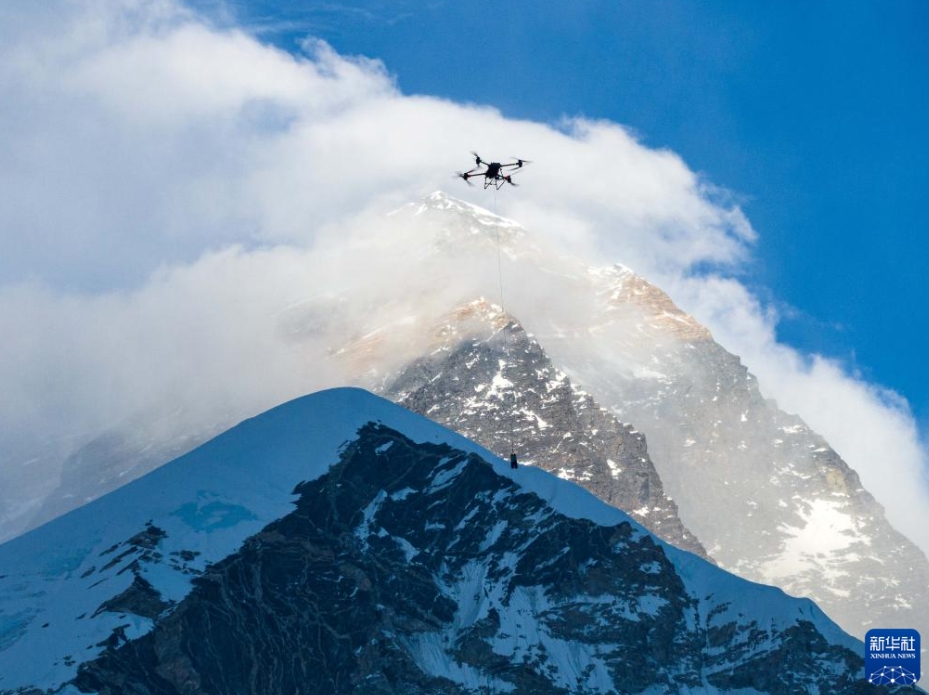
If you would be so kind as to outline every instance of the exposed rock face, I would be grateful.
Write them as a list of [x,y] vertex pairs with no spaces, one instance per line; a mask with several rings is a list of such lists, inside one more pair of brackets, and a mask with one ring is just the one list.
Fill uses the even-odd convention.
[[84,692],[170,694],[191,693],[268,695],[282,693],[520,693],[761,692],[878,693],[861,678],[862,658],[814,605],[739,580],[690,555],[663,546],[628,521],[606,526],[559,513],[475,456],[444,445],[417,444],[387,427],[371,424],[343,450],[341,462],[320,479],[298,486],[297,509],[249,539],[239,551],[211,567],[177,608],[146,635],[115,648],[81,667],[75,683]]
[[486,302],[476,301],[456,311],[443,333],[441,344],[429,355],[408,365],[385,391],[385,396],[458,432],[506,458],[516,451],[520,460],[580,484],[606,502],[621,509],[667,542],[706,557],[704,548],[679,520],[675,503],[664,494],[662,483],[649,458],[644,435],[602,409],[589,395],[573,387],[567,375],[555,369],[540,345],[517,323]]
[[163,613],[170,607],[170,603],[164,601],[160,595],[145,578],[137,574],[128,589],[102,604],[98,611],[107,611],[115,613],[131,613],[138,616],[150,619],[155,619]]
[[[922,551],[888,524],[882,508],[862,486],[858,476],[825,441],[796,416],[789,415],[761,395],[757,381],[740,362],[702,331],[659,290],[624,267],[594,274],[603,336],[610,336],[600,354],[588,354],[583,360],[563,343],[571,338],[561,333],[540,337],[554,360],[580,384],[596,393],[598,400],[647,433],[650,454],[669,494],[677,502],[683,522],[704,543],[710,555],[722,566],[752,580],[779,586],[791,594],[812,597],[831,617],[860,638],[872,627],[914,627],[924,633],[929,630],[929,563]],[[627,314],[632,308],[641,313],[635,325],[639,335],[629,335]],[[646,362],[637,352],[642,340],[655,347]],[[610,330],[614,317],[623,330]]]

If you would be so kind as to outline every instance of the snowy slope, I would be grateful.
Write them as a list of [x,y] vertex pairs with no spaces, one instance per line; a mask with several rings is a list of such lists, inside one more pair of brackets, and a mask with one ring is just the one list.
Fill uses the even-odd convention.
[[[723,684],[740,667],[804,652],[790,646],[800,633],[820,646],[793,665],[804,678],[856,681],[861,644],[841,631],[812,602],[789,598],[777,589],[751,584],[657,540],[623,514],[573,484],[529,466],[514,471],[490,453],[434,423],[359,389],[337,389],[298,399],[245,422],[189,454],[96,501],[0,547],[0,693],[30,687],[53,690],[75,677],[82,662],[94,661],[82,677],[102,682],[118,668],[142,668],[133,651],[153,654],[147,634],[177,644],[177,625],[201,608],[212,587],[233,590],[226,578],[255,576],[247,557],[268,552],[304,514],[328,517],[329,505],[351,524],[324,539],[341,547],[350,538],[356,562],[398,563],[374,589],[384,594],[409,572],[416,582],[399,587],[399,596],[415,596],[430,582],[448,607],[401,627],[400,608],[394,608],[393,645],[417,671],[471,693],[483,682],[462,664],[442,638],[469,634],[490,612],[503,613],[489,642],[499,653],[530,655],[512,641],[522,633],[551,666],[551,687],[563,687],[581,665],[586,681],[568,687],[573,692],[611,692],[605,674],[616,673],[609,631],[654,623],[669,636],[689,634],[687,650],[657,658],[654,677],[702,684],[702,692],[725,692],[729,687],[709,687],[707,677]],[[580,642],[556,638],[574,607],[604,607],[598,634],[587,624]],[[258,594],[250,593],[233,603],[248,617],[274,610]],[[586,548],[596,527],[613,536],[611,559]],[[471,598],[491,566],[497,574],[487,590],[504,592],[474,603]],[[512,568],[531,561],[538,580],[527,585]],[[336,586],[354,575],[344,560],[332,564]],[[438,570],[452,556],[478,574]],[[293,595],[308,578],[298,574],[282,580]],[[592,571],[600,565],[617,573],[610,594],[602,594],[607,569]],[[339,461],[341,476],[320,487],[318,481]],[[292,547],[297,554],[314,552],[299,532]],[[359,440],[359,431],[370,421],[379,424]],[[181,632],[194,645],[209,637]],[[279,559],[270,565],[276,575],[287,568]],[[448,549],[469,543],[472,549],[463,554]],[[571,593],[578,582],[587,586],[580,597]],[[776,669],[765,678],[788,679]],[[574,554],[587,560],[565,562]]]
[[[111,612],[95,613],[103,603],[129,589],[135,576],[125,568],[138,560],[141,574],[166,600],[178,601],[189,591],[193,574],[230,554],[248,537],[291,510],[295,485],[323,474],[338,459],[338,450],[367,420],[378,419],[423,441],[453,440],[463,450],[479,450],[464,439],[436,429],[431,423],[401,408],[382,402],[373,407],[361,390],[333,390],[276,409],[241,424],[203,446],[120,489],[0,547],[0,689],[60,683],[76,675],[76,661],[94,653],[125,619]],[[164,533],[155,558],[145,546],[128,542],[153,522]],[[150,621],[134,618],[126,636],[140,635],[152,626]]]
[[[754,581],[778,585],[793,595],[810,596],[849,632],[861,637],[872,627],[911,627],[929,631],[929,562],[922,551],[890,525],[880,504],[865,490],[856,472],[825,441],[798,417],[781,411],[775,402],[765,398],[755,377],[699,324],[678,309],[662,291],[623,267],[590,272],[599,319],[595,327],[542,332],[539,338],[557,363],[578,382],[596,394],[600,402],[625,416],[648,436],[650,454],[670,496],[677,502],[683,522],[702,540],[711,556],[724,567]],[[638,356],[642,344],[653,346],[646,360]],[[633,331],[629,330],[628,313],[639,314]],[[594,330],[598,341],[585,340]]]
[[[495,303],[500,297],[497,254],[499,248],[508,310],[536,340],[556,370],[648,440],[648,456],[683,525],[721,566],[752,580],[776,584],[792,594],[810,596],[847,630],[859,636],[874,626],[914,627],[929,634],[929,562],[921,551],[891,527],[878,504],[835,450],[801,421],[764,398],[762,387],[739,360],[718,344],[704,327],[679,309],[663,291],[622,266],[592,267],[548,246],[514,222],[437,192],[390,215],[383,232],[368,240],[355,240],[333,264],[351,268],[357,259],[388,258],[397,265],[395,287],[366,287],[363,279],[281,309],[280,332],[291,337],[297,350],[302,335],[327,340],[338,368],[356,375],[357,384],[380,392],[409,366],[449,342],[449,311],[481,297]],[[101,475],[103,483],[59,490],[57,503],[105,493],[123,479]],[[83,458],[82,481],[89,480],[93,462]],[[172,441],[197,441],[192,433],[176,432]],[[100,452],[101,469],[116,458]]]

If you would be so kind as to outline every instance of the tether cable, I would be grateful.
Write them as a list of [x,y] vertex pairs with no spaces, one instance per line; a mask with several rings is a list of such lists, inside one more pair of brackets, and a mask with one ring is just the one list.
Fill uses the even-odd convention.
[[[505,370],[510,362],[510,358],[507,334],[509,327],[509,323],[505,305],[500,236],[500,225],[495,222],[495,237],[496,245],[500,302],[504,323],[503,329],[504,367],[501,371],[501,376],[505,377]],[[510,415],[510,426],[509,439],[511,460],[515,453],[515,419],[518,406],[518,395],[515,382],[513,382],[514,408]],[[494,216],[499,217],[497,211],[497,188],[494,192]]]

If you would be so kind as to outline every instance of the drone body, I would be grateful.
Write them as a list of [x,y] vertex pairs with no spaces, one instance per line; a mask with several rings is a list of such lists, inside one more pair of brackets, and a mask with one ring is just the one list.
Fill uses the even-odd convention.
[[517,158],[514,162],[509,163],[489,162],[483,161],[477,153],[474,152],[476,167],[463,173],[457,175],[471,185],[470,178],[484,176],[484,189],[493,186],[499,190],[505,182],[513,186],[518,185],[512,181],[512,176],[529,161]]

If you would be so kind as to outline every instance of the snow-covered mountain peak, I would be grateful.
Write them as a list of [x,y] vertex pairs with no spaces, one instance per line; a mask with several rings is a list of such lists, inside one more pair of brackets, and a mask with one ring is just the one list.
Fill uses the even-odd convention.
[[437,191],[422,199],[419,203],[410,203],[388,214],[395,222],[405,217],[425,226],[434,237],[434,245],[440,251],[458,253],[469,248],[480,248],[499,245],[501,252],[513,257],[538,251],[536,245],[530,242],[526,231],[520,224],[481,207],[452,197],[441,191]]
[[449,195],[443,191],[437,190],[422,199],[416,208],[414,214],[419,215],[423,214],[430,210],[436,210],[448,211],[452,213],[467,216],[486,226],[508,227],[525,231],[521,225],[515,221],[504,217],[483,207],[462,200]]
[[153,618],[189,594],[193,579],[237,548],[244,539],[291,511],[295,486],[323,475],[338,458],[338,451],[366,422],[377,421],[403,431],[419,441],[449,441],[461,450],[492,458],[485,450],[411,412],[359,389],[343,388],[321,392],[282,405],[242,423],[186,455],[117,490],[0,546],[0,694],[31,685],[55,687],[75,676],[80,662],[101,653],[116,634],[115,644],[143,635],[153,627]]
[[810,601],[789,598],[777,589],[751,584],[656,539],[623,513],[568,482],[531,467],[511,468],[478,446],[419,416],[359,390],[339,389],[299,399],[251,419],[159,470],[0,548],[0,693],[244,692],[255,695],[278,693],[386,693],[475,695],[480,692],[589,693],[640,692],[795,692],[814,682],[820,693],[881,692],[861,682],[860,643],[844,634]]
[[462,336],[479,329],[484,326],[489,326],[496,330],[500,330],[510,323],[516,321],[514,317],[504,312],[501,306],[483,297],[476,299],[458,306],[446,315],[444,322],[440,321],[437,335],[446,343],[456,337]]
[[630,305],[641,309],[643,320],[636,326],[641,333],[653,333],[657,336],[670,336],[682,341],[713,340],[710,331],[690,315],[680,309],[665,292],[628,267],[618,264],[610,267],[588,267],[587,271],[594,283],[597,299],[603,308],[604,317],[609,317],[611,313],[628,311]]
[[[401,308],[387,304],[375,318],[369,330],[348,336],[332,353],[334,358],[357,378],[357,382],[367,387],[374,387],[393,377],[394,371],[404,364],[403,360],[391,359],[390,354],[410,354],[410,358],[420,355],[446,351],[460,339],[480,334],[487,338],[508,324],[515,322],[515,318],[504,312],[499,305],[482,297],[465,301],[438,315],[403,313]],[[414,352],[409,353],[410,346],[415,346]]]
[[630,268],[621,264],[594,266],[550,245],[543,239],[530,233],[518,223],[476,205],[455,198],[437,190],[418,203],[411,203],[390,214],[396,220],[404,217],[426,223],[434,236],[437,251],[455,256],[476,248],[488,250],[497,245],[508,261],[518,266],[529,266],[557,285],[563,283],[565,292],[586,294],[597,309],[597,320],[634,322],[639,333],[663,339],[670,337],[681,341],[712,340],[711,333],[694,318],[679,308],[665,292]]
[[502,343],[504,330],[521,329],[516,318],[504,311],[500,305],[481,297],[461,304],[436,320],[431,331],[432,339],[423,354],[434,355],[451,351],[460,343],[465,340],[487,341],[497,339]]

